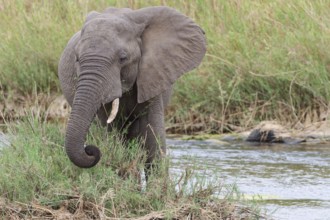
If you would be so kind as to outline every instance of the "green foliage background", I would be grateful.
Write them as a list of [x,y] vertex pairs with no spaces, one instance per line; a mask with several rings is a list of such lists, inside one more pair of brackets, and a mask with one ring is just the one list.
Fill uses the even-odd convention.
[[6,92],[15,91],[29,95],[36,87],[38,92],[60,92],[57,76],[57,65],[61,52],[72,35],[79,30],[88,12],[92,10],[101,11],[108,6],[138,8],[155,5],[165,5],[173,7],[195,20],[206,32],[208,43],[208,51],[200,67],[181,78],[175,87],[175,91],[167,119],[168,123],[192,125],[201,124],[202,130],[210,132],[224,131],[232,125],[248,126],[260,120],[271,119],[278,119],[292,122],[303,121],[307,113],[314,108],[327,107],[329,99],[330,43],[330,4],[325,0],[308,0],[304,1],[288,0],[253,0],[249,1],[239,0],[199,0],[181,1],[175,0],[133,1],[97,0],[93,1],[83,0],[51,1],[33,0],[2,0],[0,5],[0,81],[2,90]]

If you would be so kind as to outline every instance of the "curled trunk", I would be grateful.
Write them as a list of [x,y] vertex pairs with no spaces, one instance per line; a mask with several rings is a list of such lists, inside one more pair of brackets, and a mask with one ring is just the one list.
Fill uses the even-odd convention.
[[[94,167],[100,159],[101,155],[100,151],[96,146],[90,145],[85,146],[85,141],[90,125],[102,103],[108,103],[121,96],[120,78],[119,69],[112,65],[106,57],[98,56],[91,54],[82,56],[79,60],[79,71],[75,95],[73,102],[71,114],[68,123],[66,134],[65,146],[68,156],[73,163],[79,167],[84,168]],[[115,118],[115,113],[112,117]]]
[[98,148],[92,145],[87,145],[85,148],[85,141],[89,128],[94,117],[98,107],[101,103],[96,103],[92,100],[97,100],[97,89],[92,95],[90,87],[85,86],[81,86],[77,91],[75,97],[72,108],[72,111],[68,123],[66,135],[65,146],[67,154],[71,161],[77,166],[83,168],[87,168],[92,167],[97,164],[100,159],[101,154]]
[[101,152],[96,146],[90,145],[85,146],[86,137],[90,126],[102,101],[101,94],[103,94],[103,85],[104,79],[102,76],[102,72],[107,70],[105,62],[100,63],[93,60],[88,60],[84,59],[81,63],[80,69],[81,71],[79,76],[74,99],[70,116],[67,127],[65,143],[65,148],[68,156],[73,163],[79,167],[84,168],[89,168],[95,166],[101,158]]

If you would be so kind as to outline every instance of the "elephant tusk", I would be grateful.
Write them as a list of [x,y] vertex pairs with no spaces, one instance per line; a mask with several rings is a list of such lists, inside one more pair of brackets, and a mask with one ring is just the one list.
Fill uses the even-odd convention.
[[112,109],[109,117],[108,118],[107,123],[110,124],[115,118],[118,112],[119,106],[119,98],[115,99],[112,103]]

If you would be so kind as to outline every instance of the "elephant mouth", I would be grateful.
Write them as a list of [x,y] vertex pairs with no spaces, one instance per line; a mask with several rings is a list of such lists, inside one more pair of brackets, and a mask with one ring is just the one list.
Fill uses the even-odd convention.
[[114,119],[115,119],[118,112],[119,106],[119,98],[115,98],[117,99],[113,100],[112,104],[112,108],[109,116],[107,120],[107,124],[108,124],[112,123]]

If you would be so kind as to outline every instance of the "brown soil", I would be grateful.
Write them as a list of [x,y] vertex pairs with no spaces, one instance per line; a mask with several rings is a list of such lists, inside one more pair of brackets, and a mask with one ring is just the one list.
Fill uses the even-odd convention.
[[[63,95],[53,94],[44,94],[42,93],[33,95],[25,96],[17,94],[11,95],[11,97],[7,97],[3,96],[3,100],[0,104],[0,123],[13,121],[24,117],[31,114],[44,117],[48,120],[52,121],[53,120],[65,122],[69,118],[70,108]],[[330,140],[330,120],[328,120],[328,110],[325,110],[321,113],[311,114],[304,120],[304,124],[300,123],[293,124],[293,125],[286,122],[270,121],[264,121],[253,127],[247,128],[246,127],[232,126],[231,129],[234,133],[238,134],[244,140],[254,129],[271,130],[275,131],[277,137],[284,138],[290,137],[297,139],[303,139],[307,141],[326,141]],[[204,125],[196,124],[190,124],[186,125],[180,124],[171,124],[166,129],[167,133],[173,134],[173,131],[180,134],[203,134],[200,128]]]
[[63,121],[67,120],[70,111],[70,107],[62,95],[60,96],[57,94],[46,94],[40,93],[40,94],[29,96],[24,96],[17,94],[13,95],[9,98],[7,97],[3,97],[3,101],[0,104],[0,122],[8,122],[16,120],[32,114],[33,115],[42,116],[50,120],[56,120]]

